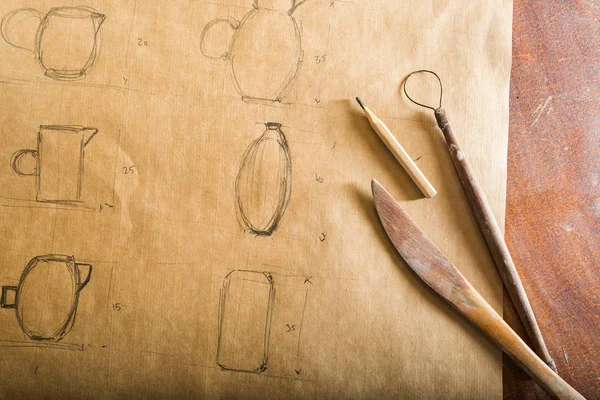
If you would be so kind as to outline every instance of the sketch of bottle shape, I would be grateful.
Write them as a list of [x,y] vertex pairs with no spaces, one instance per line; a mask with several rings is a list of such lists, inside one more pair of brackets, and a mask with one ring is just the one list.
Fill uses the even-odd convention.
[[[236,89],[246,101],[258,101],[279,102],[289,91],[299,72],[302,62],[303,53],[301,43],[301,34],[293,14],[297,7],[306,1],[286,0],[254,0],[253,8],[240,22],[232,18],[218,18],[209,22],[205,27],[201,35],[201,51],[208,58],[225,60],[229,65],[230,74]],[[220,23],[228,24],[235,31],[227,50],[219,56],[211,55],[207,49],[205,41],[205,36],[211,28]]]
[[[46,76],[58,80],[75,80],[83,78],[90,72],[100,51],[100,28],[106,17],[88,6],[79,6],[77,7],[63,7],[53,8],[45,15],[34,9],[30,8],[16,9],[3,17],[0,28],[3,39],[10,45],[18,49],[24,50],[34,55]],[[40,21],[33,39],[28,43],[20,43],[11,37],[20,24],[30,18],[36,18]]]
[[224,370],[259,373],[267,370],[269,341],[270,335],[272,311],[275,294],[274,282],[270,273],[253,271],[233,270],[224,279],[220,295],[219,310],[219,326],[217,350],[217,364]]
[[36,176],[36,200],[40,202],[46,202],[68,204],[82,203],[82,192],[85,148],[98,131],[97,129],[78,126],[60,126],[41,126],[38,134],[37,149],[23,149],[14,153],[11,159],[11,166],[14,172],[21,176]]
[[281,124],[269,122],[265,124],[266,129],[262,135],[248,146],[242,158],[236,180],[235,187],[237,204],[238,218],[243,228],[249,233],[259,236],[270,236],[277,228],[287,208],[290,199],[292,186],[292,166],[290,150],[285,136],[281,130]]
[[32,341],[60,341],[72,329],[75,319],[80,293],[88,283],[91,277],[92,265],[75,262],[74,257],[62,255],[44,255],[35,257],[27,264],[21,276],[18,286],[2,286],[2,294],[0,298],[0,307],[6,309],[15,309],[18,322],[22,330]]

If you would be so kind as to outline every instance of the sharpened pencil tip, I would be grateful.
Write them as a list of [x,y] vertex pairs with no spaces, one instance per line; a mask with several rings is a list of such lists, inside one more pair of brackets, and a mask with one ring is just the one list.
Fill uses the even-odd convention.
[[365,106],[363,102],[359,99],[361,98],[356,97],[356,99],[359,104],[364,111]]

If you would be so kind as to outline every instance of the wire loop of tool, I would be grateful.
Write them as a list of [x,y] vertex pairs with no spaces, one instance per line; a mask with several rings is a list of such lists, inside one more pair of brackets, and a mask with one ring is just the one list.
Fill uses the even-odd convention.
[[[415,104],[435,111],[442,107],[443,89],[442,83],[440,78],[435,72],[428,70],[418,70],[412,72],[405,78],[403,88],[405,94],[408,99]],[[438,108],[434,108],[434,107],[423,104],[416,101],[409,96],[407,92],[406,85],[408,81],[411,76],[418,73],[430,73],[436,77],[440,85],[440,93],[439,104]]]

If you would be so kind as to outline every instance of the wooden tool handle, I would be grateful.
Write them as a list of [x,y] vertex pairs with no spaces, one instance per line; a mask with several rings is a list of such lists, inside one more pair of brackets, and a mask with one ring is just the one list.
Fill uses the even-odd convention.
[[444,109],[439,108],[434,111],[437,123],[443,134],[456,170],[472,211],[489,248],[497,268],[511,299],[526,330],[533,343],[533,347],[541,359],[556,372],[556,366],[548,351],[529,301],[511,256],[495,218],[483,192],[464,154],[461,150],[448,120]]
[[470,284],[465,279],[465,283],[456,283],[452,292],[453,298],[447,300],[480,329],[502,348],[504,352],[527,372],[549,395],[559,399],[583,399],[585,398],[566,382],[529,348],[525,342],[520,338]]

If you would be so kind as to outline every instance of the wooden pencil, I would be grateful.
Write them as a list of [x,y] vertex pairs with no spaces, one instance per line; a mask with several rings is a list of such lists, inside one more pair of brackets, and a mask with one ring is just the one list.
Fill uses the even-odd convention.
[[426,198],[431,198],[437,194],[435,189],[398,141],[384,123],[371,111],[367,108],[361,100],[357,97],[356,99],[363,110],[370,124],[373,129],[384,143],[413,181]]

